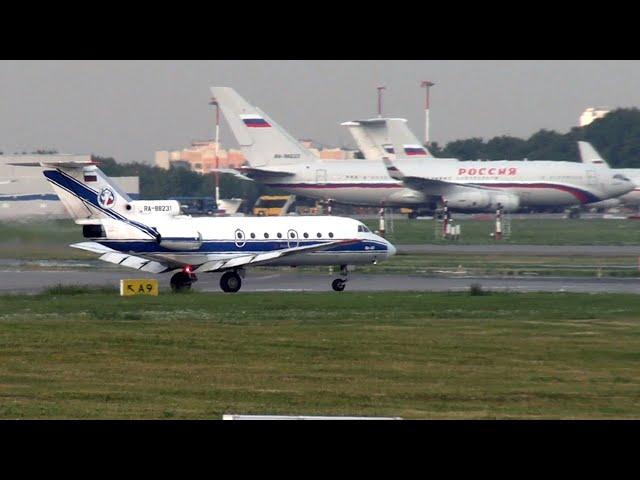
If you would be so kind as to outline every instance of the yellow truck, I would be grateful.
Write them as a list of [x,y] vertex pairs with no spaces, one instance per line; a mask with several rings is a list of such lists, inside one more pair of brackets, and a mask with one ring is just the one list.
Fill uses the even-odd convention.
[[295,202],[295,195],[276,196],[270,195],[262,196],[258,199],[253,208],[253,215],[260,216],[278,216],[287,214]]

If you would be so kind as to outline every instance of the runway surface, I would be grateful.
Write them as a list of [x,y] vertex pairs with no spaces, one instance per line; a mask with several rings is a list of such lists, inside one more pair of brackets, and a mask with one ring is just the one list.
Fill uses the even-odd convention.
[[[640,278],[529,277],[515,276],[500,277],[496,276],[447,276],[387,274],[360,274],[356,272],[350,275],[346,291],[466,291],[473,283],[479,283],[484,290],[501,291],[528,292],[536,291],[555,292],[626,293],[640,293]],[[158,278],[162,290],[168,290],[170,274],[156,276],[135,272],[112,270],[97,270],[51,271],[41,270],[39,271],[4,271],[0,283],[0,293],[36,293],[55,285],[119,286],[119,280],[123,278]],[[331,291],[330,282],[335,277],[328,274],[307,273],[276,270],[270,272],[266,271],[250,271],[243,281],[242,292],[286,292],[303,291],[316,292]],[[220,274],[202,274],[193,287],[196,291],[220,292],[219,283]]]

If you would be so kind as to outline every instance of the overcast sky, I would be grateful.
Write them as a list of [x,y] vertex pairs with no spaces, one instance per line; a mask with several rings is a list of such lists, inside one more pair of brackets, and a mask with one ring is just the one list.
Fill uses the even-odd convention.
[[[410,127],[422,140],[424,128],[424,90],[418,86],[424,78],[437,83],[431,90],[431,138],[441,144],[455,139],[504,135],[527,137],[542,127],[564,132],[577,125],[579,115],[588,106],[640,107],[640,61],[343,61],[0,61],[0,149],[6,153],[52,147],[63,153],[90,153],[112,157],[121,162],[141,161],[152,162],[155,150],[182,149],[193,140],[212,138],[214,131],[214,110],[208,104],[211,85],[231,86],[298,138],[310,138],[329,146],[354,146],[350,136],[339,124],[344,121],[375,116],[377,106],[376,85],[387,86],[383,99],[383,114],[408,118]],[[221,139],[224,145],[237,145],[225,127]]]

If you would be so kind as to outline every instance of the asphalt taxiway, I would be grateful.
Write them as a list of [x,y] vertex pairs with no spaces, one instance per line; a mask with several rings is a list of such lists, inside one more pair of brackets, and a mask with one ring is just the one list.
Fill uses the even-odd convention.
[[[591,277],[511,276],[495,276],[395,274],[360,274],[355,272],[350,275],[346,290],[364,292],[391,291],[464,291],[469,289],[472,284],[480,284],[484,290],[498,291],[532,292],[640,293],[640,278]],[[37,293],[55,285],[108,286],[118,287],[120,279],[149,278],[158,278],[162,290],[168,290],[170,274],[165,274],[156,276],[138,272],[117,270],[67,270],[3,271],[0,283],[0,294],[13,293]],[[241,292],[316,292],[331,291],[331,280],[338,277],[327,274],[300,272],[287,270],[259,271],[248,271],[243,283]],[[194,283],[193,290],[209,292],[220,292],[219,283],[220,274],[200,274],[198,282]]]

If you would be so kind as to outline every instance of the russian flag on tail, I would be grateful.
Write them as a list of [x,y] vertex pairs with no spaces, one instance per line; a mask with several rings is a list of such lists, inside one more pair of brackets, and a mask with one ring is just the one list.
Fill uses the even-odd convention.
[[265,120],[261,116],[254,114],[248,114],[240,116],[245,125],[249,128],[267,128],[272,126]]
[[406,155],[411,156],[426,156],[427,154],[424,148],[420,145],[404,145],[404,150]]

